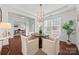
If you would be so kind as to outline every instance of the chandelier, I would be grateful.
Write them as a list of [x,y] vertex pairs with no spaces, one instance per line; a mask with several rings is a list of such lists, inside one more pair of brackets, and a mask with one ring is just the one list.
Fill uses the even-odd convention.
[[11,29],[11,23],[5,22],[0,22],[0,29]]
[[43,24],[44,18],[43,6],[41,3],[39,6],[38,16],[37,14],[37,21],[38,21],[40,28]]
[[11,23],[2,21],[2,16],[3,18],[2,13],[2,11],[0,7],[1,14],[0,12],[1,19],[0,20],[1,20],[0,23],[0,29],[11,29]]

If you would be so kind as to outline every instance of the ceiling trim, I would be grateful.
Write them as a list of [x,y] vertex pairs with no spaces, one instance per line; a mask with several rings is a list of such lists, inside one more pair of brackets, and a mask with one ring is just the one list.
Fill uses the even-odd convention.
[[75,6],[67,5],[65,6],[60,8],[56,10],[50,12],[46,14],[45,13],[45,18],[49,17],[50,15],[54,15],[60,13],[67,11],[67,10],[75,8]]
[[35,16],[28,12],[24,11],[24,10],[13,7],[8,6],[4,5],[0,5],[3,7],[7,8],[8,12],[10,12],[22,15],[28,17],[33,18],[34,20]]

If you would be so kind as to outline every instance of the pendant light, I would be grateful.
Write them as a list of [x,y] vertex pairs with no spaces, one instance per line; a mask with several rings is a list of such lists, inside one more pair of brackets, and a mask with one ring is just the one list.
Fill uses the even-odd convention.
[[3,29],[11,29],[11,24],[7,22],[0,22],[0,28]]
[[44,16],[43,5],[41,3],[39,6],[39,10],[37,16],[37,18],[39,29],[42,28],[44,20]]
[[11,29],[11,23],[5,22],[2,21],[2,11],[0,7],[1,14],[0,12],[1,19],[0,26],[1,29]]
[[40,7],[38,15],[38,22],[41,22],[39,23],[43,22],[44,15],[43,14],[43,6],[44,5],[40,4]]

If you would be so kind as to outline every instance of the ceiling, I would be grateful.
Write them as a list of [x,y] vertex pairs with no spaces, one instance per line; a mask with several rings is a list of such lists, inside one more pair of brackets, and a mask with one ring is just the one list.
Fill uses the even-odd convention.
[[[36,16],[39,11],[39,4],[6,4],[8,5],[4,5],[6,6],[20,10],[30,14],[34,16]],[[43,4],[44,15],[45,14],[47,13],[55,10],[63,7],[67,5],[64,4]]]
[[23,23],[27,23],[28,25],[29,20],[31,22],[35,20],[31,18],[26,16],[21,15],[14,13],[9,12],[8,15],[9,17],[8,18],[10,22],[18,23],[17,22]]
[[[26,14],[32,15],[33,17],[35,17],[35,19],[39,11],[39,7],[41,6],[39,4],[3,4],[5,7],[8,7],[8,10],[9,8],[12,8],[13,10],[18,10],[19,13],[21,11],[24,12]],[[59,9],[62,9],[65,8],[67,6],[67,7],[72,4],[67,5],[67,4],[43,4],[43,11],[44,11],[44,13],[45,15],[55,11],[59,11]],[[21,15],[17,14],[16,13],[14,14],[14,13],[10,13],[10,17],[13,17],[15,19],[16,18],[24,19],[23,17],[27,17],[27,19],[31,19],[31,18],[25,15],[22,15],[20,14]],[[71,6],[76,6],[77,8],[79,8],[79,4],[76,4]],[[20,17],[21,17],[21,18]],[[26,19],[26,18],[25,18]],[[32,19],[33,19],[33,18]]]

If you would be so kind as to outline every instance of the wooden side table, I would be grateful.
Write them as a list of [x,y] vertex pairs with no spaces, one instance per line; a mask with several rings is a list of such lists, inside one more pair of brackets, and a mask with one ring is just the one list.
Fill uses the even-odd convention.
[[77,44],[70,43],[72,44],[67,44],[66,42],[62,41],[60,41],[60,45],[59,43],[60,47],[59,50],[60,48],[60,53],[58,54],[63,55],[77,55],[78,53],[78,49],[76,45]]

